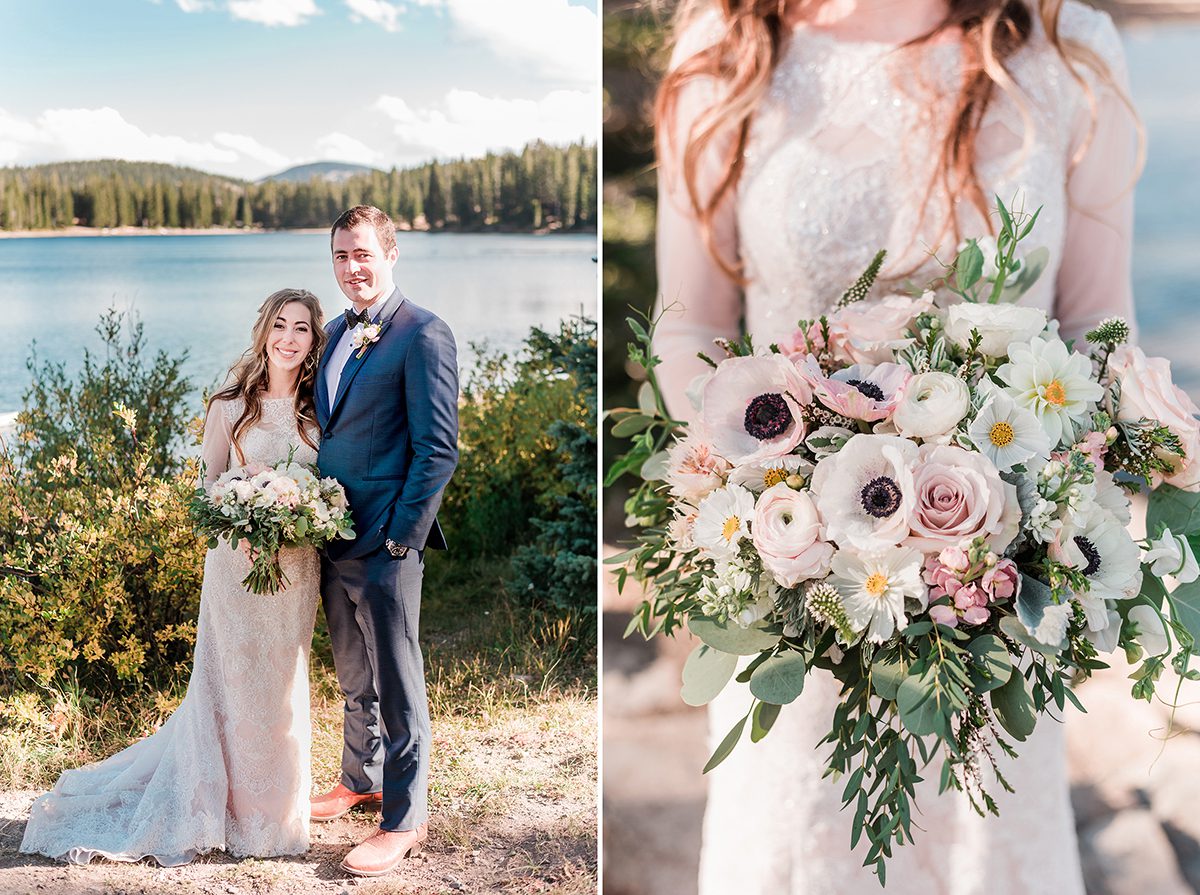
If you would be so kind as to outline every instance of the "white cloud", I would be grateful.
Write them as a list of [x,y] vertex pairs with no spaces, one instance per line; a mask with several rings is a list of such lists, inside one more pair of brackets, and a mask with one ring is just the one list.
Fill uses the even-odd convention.
[[194,140],[175,135],[152,133],[124,119],[120,112],[110,107],[94,109],[47,109],[34,120],[25,120],[0,110],[0,163],[25,165],[59,161],[109,158],[167,163],[198,167],[205,170],[258,168],[279,169],[292,163],[291,159],[247,135],[220,132],[207,140]]
[[176,4],[180,10],[186,13],[198,12],[212,7],[210,0],[176,0]]
[[269,26],[295,26],[303,24],[306,20],[320,12],[313,0],[228,0],[228,10],[234,18],[255,22]]
[[379,25],[389,32],[399,31],[399,18],[402,12],[401,7],[383,0],[345,0],[346,5],[351,11],[351,19],[356,22],[366,20]]
[[597,98],[595,92],[560,90],[552,92],[540,100],[508,99],[484,96],[474,91],[452,89],[436,107],[414,109],[401,98],[384,95],[377,100],[374,108],[392,119],[394,133],[400,139],[396,154],[400,163],[422,161],[430,157],[479,156],[490,150],[517,149],[534,140],[563,143],[580,139],[595,140],[597,136]]
[[442,0],[456,26],[465,38],[489,44],[498,56],[530,64],[541,74],[575,81],[593,83],[597,82],[600,38],[599,22],[596,13],[584,7],[571,5],[566,0]]
[[220,132],[214,135],[213,140],[217,145],[234,150],[244,157],[258,161],[274,169],[282,169],[293,164],[293,159],[267,146],[250,136]]
[[318,160],[329,160],[373,166],[381,162],[381,154],[355,138],[339,132],[331,132],[316,141],[315,147]]

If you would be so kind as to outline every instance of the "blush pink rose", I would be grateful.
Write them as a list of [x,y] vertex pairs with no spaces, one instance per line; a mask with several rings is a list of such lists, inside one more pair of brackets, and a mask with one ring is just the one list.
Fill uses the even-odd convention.
[[830,350],[835,359],[855,364],[877,364],[894,361],[896,353],[912,342],[906,331],[918,315],[933,308],[933,293],[926,293],[919,298],[899,295],[888,296],[878,301],[859,301],[837,310],[828,318]]
[[998,470],[985,455],[952,446],[926,444],[921,447],[919,458],[913,469],[915,504],[910,524],[911,534],[902,543],[926,553],[940,552],[943,548],[985,537],[993,551],[1002,552],[1017,534],[1020,521],[1020,511],[1015,487],[1001,479]]
[[1138,348],[1122,344],[1110,355],[1109,368],[1121,390],[1117,416],[1120,421],[1136,421],[1144,417],[1160,422],[1180,438],[1186,455],[1183,459],[1169,454],[1163,457],[1174,465],[1174,471],[1165,477],[1155,473],[1153,483],[1156,487],[1162,480],[1186,491],[1200,491],[1200,424],[1195,417],[1200,411],[1184,391],[1173,384],[1169,362],[1163,358],[1149,358]]
[[783,587],[793,587],[802,581],[827,576],[834,551],[833,545],[823,540],[823,526],[815,505],[808,493],[794,490],[784,483],[779,483],[764,491],[758,500],[751,528],[753,542],[765,567]]

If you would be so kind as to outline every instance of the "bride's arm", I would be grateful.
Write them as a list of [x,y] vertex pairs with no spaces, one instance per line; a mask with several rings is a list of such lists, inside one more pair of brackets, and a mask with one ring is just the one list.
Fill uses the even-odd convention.
[[206,416],[201,451],[203,484],[206,489],[228,469],[231,443],[231,433],[230,424],[224,411],[224,404],[220,401],[212,401]]
[[[717,90],[711,82],[692,80],[681,93],[670,121],[662,124],[670,130],[659,142],[663,154],[659,157],[657,247],[658,294],[655,312],[660,318],[653,347],[663,362],[657,372],[670,412],[676,418],[691,421],[695,413],[685,394],[689,381],[710,369],[696,356],[698,351],[714,356],[713,339],[737,337],[742,310],[741,288],[720,268],[705,244],[703,231],[690,202],[682,165],[688,131],[696,117],[713,102]],[[732,200],[726,200],[711,220],[713,241],[722,258],[737,259],[737,234]],[[729,138],[713,140],[697,167],[698,194],[702,197],[721,179]],[[697,22],[680,40],[671,63],[673,68],[712,39],[712,30],[717,21]]]
[[1089,141],[1087,134],[1093,118],[1085,100],[1075,119],[1072,155],[1086,145],[1085,154],[1067,177],[1068,210],[1063,255],[1057,281],[1056,312],[1064,338],[1079,338],[1103,318],[1119,314],[1135,327],[1131,278],[1133,211],[1133,188],[1138,162],[1137,122],[1131,109],[1122,100],[1118,90],[1128,98],[1128,80],[1119,36],[1107,16],[1101,22],[1092,47],[1108,66],[1112,83],[1085,72],[1097,102],[1095,129]]

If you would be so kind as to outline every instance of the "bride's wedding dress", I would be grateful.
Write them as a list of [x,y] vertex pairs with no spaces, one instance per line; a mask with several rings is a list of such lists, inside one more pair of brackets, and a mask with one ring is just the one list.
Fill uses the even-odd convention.
[[[657,370],[675,414],[687,413],[686,384],[705,369],[694,353],[712,350],[712,338],[737,334],[740,318],[759,346],[784,338],[799,320],[825,313],[881,247],[890,253],[874,295],[929,281],[941,270],[929,251],[951,260],[955,238],[940,234],[944,194],[936,186],[921,219],[940,135],[960,83],[961,47],[953,42],[903,49],[876,43],[845,43],[801,25],[787,44],[768,93],[756,110],[737,194],[713,219],[716,244],[745,264],[745,294],[715,267],[687,202],[677,161],[667,157],[660,180],[659,265],[661,302],[687,309],[662,318],[655,343],[665,363]],[[997,90],[978,135],[979,173],[985,197],[1042,210],[1029,246],[1047,246],[1051,264],[1024,302],[1044,308],[1060,321],[1063,337],[1076,337],[1103,317],[1120,313],[1132,321],[1129,268],[1136,144],[1133,119],[1104,80],[1084,71],[1099,114],[1094,134],[1088,96],[1036,26],[1029,43],[1007,62],[1021,97]],[[877,879],[861,866],[866,844],[849,851],[852,811],[841,811],[841,785],[822,778],[830,747],[817,745],[827,731],[838,693],[831,676],[814,676],[760,744],[743,741],[710,776],[700,875],[700,895],[837,895],[881,892]],[[1083,895],[1083,888],[1067,782],[1062,724],[1044,716],[1015,761],[1003,763],[1013,796],[992,785],[1001,817],[979,818],[958,794],[937,797],[938,765],[927,769],[917,795],[916,842],[896,849],[887,871],[887,895]],[[1119,85],[1125,78],[1118,33],[1108,16],[1069,0],[1061,11],[1060,34],[1099,55]],[[714,748],[749,708],[747,689],[732,685],[710,705],[710,746]],[[714,85],[692,82],[682,98],[676,121],[685,124],[712,99]],[[718,20],[712,15],[682,36],[677,61],[712,41]],[[989,232],[965,198],[957,206],[964,236]],[[700,168],[701,183],[713,183],[720,172],[719,149]]]
[[[319,561],[314,549],[285,549],[280,562],[291,585],[273,595],[250,594],[241,585],[250,561],[223,542],[206,556],[193,669],[185,699],[157,732],[103,761],[63,773],[52,791],[35,801],[20,849],[82,864],[97,856],[132,862],[148,856],[167,866],[183,864],[215,848],[237,855],[273,856],[305,853],[309,847],[310,743],[308,661],[319,590]],[[315,463],[316,453],[297,435],[292,399],[264,400],[262,420],[240,438],[247,463],[275,464],[294,448],[297,463]],[[203,452],[209,483],[238,460],[230,445],[230,429],[240,412],[240,402],[219,402],[208,415]]]

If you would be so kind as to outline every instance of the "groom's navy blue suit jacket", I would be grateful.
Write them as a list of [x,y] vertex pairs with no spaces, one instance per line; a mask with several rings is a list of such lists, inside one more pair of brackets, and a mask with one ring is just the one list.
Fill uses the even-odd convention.
[[377,319],[382,327],[377,341],[369,345],[360,359],[356,349],[344,366],[331,410],[325,375],[327,361],[346,329],[346,320],[340,315],[326,327],[329,341],[318,371],[315,390],[316,412],[322,435],[317,464],[322,475],[336,477],[346,490],[357,539],[334,541],[326,549],[330,560],[359,558],[380,549],[387,538],[415,550],[446,547],[436,515],[445,487],[457,463],[457,422],[458,376],[455,342],[448,326],[434,314],[410,302],[396,288],[385,303]]

